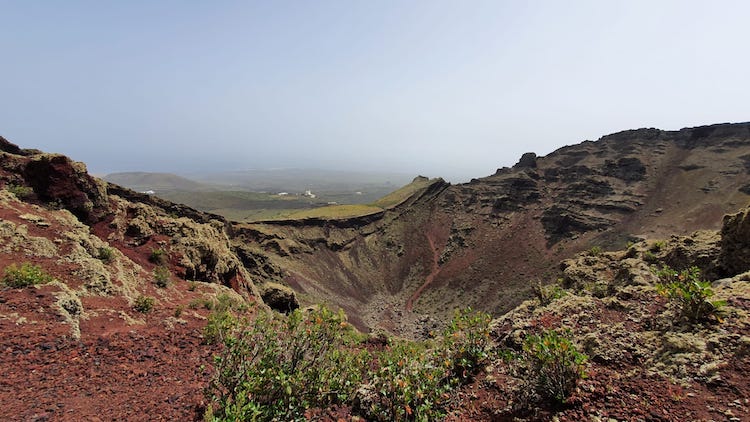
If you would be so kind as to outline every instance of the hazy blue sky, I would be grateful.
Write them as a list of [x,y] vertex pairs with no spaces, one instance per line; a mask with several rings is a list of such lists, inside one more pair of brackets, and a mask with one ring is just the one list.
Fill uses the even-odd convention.
[[458,180],[489,175],[498,167],[512,165],[524,151],[546,154],[557,148],[628,128],[649,127],[672,129],[703,124],[750,120],[750,1],[282,1],[0,1],[0,134],[21,146],[66,153],[98,173],[129,170],[163,171],[291,167],[397,170]]

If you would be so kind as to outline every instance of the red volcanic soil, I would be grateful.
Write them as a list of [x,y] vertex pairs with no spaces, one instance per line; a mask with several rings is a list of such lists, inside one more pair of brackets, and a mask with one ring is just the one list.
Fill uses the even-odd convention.
[[132,316],[143,319],[144,324],[128,325],[119,312],[133,313],[122,298],[90,298],[83,305],[89,309],[99,308],[99,315],[81,322],[82,337],[78,340],[71,338],[69,328],[53,310],[55,286],[0,290],[0,314],[15,316],[0,318],[0,367],[3,371],[0,381],[0,401],[4,420],[34,421],[193,420],[200,418],[203,388],[207,385],[212,358],[218,349],[202,343],[201,330],[205,323],[205,310],[185,310],[178,321],[167,323],[175,310],[157,310],[149,314]]
[[439,261],[439,251],[431,234],[426,234],[433,257],[431,271],[427,276],[424,283],[418,288],[408,300],[405,306],[405,311],[412,311],[414,302],[418,299],[421,294],[431,283],[440,272]]
[[[173,276],[166,289],[158,289],[147,280],[138,286],[138,293],[156,298],[154,310],[146,314],[136,312],[123,296],[82,295],[80,299],[84,313],[80,320],[80,339],[74,338],[71,325],[64,319],[57,305],[58,295],[65,293],[59,285],[51,284],[19,289],[0,286],[0,421],[29,421],[196,420],[202,417],[203,391],[209,380],[213,357],[218,351],[218,347],[202,344],[202,332],[209,310],[190,304],[215,296],[216,289],[203,283],[192,285]],[[0,207],[0,220],[26,226],[29,236],[51,239],[65,239],[65,227],[57,225],[55,211],[16,202],[10,207]],[[0,252],[0,270],[11,264],[27,261],[39,266],[70,289],[83,289],[83,281],[74,275],[77,265],[60,259],[26,255],[20,251]],[[140,256],[121,242],[114,246],[146,266],[149,250],[138,251]],[[51,224],[39,225],[18,217],[30,212]],[[70,243],[57,243],[59,255],[65,255],[71,248]]]

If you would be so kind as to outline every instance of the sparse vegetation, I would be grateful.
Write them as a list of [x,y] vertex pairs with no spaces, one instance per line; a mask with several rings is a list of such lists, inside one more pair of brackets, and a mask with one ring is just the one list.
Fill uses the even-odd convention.
[[21,288],[39,284],[43,284],[51,282],[54,278],[43,270],[40,266],[32,264],[28,262],[24,262],[20,266],[16,264],[11,264],[4,269],[4,274],[2,278],[2,282],[9,287],[17,288]]
[[587,356],[579,352],[570,339],[570,331],[561,334],[554,330],[548,330],[539,335],[532,335],[527,337],[524,343],[522,358],[528,366],[530,381],[534,383],[535,393],[542,399],[562,403],[574,392],[578,380],[585,375],[584,366]]
[[154,307],[155,303],[155,298],[141,295],[142,296],[137,297],[133,305],[133,309],[141,313],[148,313],[152,311]]
[[13,184],[6,185],[7,190],[13,194],[19,199],[25,199],[31,196],[33,192],[32,188],[23,185]]
[[385,209],[392,207],[406,200],[420,189],[427,187],[432,181],[426,178],[419,178],[391,193],[377,200],[373,205]]
[[346,205],[333,205],[316,208],[308,210],[299,211],[292,213],[285,218],[293,219],[316,218],[328,218],[332,219],[361,216],[374,213],[381,212],[382,208],[374,206],[362,204],[348,204]]
[[666,242],[662,240],[654,242],[650,247],[649,250],[650,251],[654,253],[657,253],[664,249],[666,245]]
[[660,294],[670,299],[678,308],[680,312],[680,316],[692,323],[713,318],[719,321],[721,309],[727,302],[719,300],[715,301],[709,300],[714,294],[710,281],[701,280],[700,269],[694,266],[679,272],[665,266],[656,272],[660,280],[657,289]]
[[558,284],[543,285],[540,280],[536,285],[532,286],[532,290],[534,294],[539,301],[542,306],[546,306],[555,300],[560,298],[566,295],[566,291]]
[[107,263],[111,263],[114,259],[114,252],[113,248],[107,247],[100,247],[98,250],[97,258],[101,260],[102,262]]
[[159,265],[164,265],[167,261],[167,252],[163,249],[159,248],[157,249],[153,249],[150,254],[148,260],[152,263]]
[[160,288],[165,288],[168,286],[170,277],[170,272],[168,268],[161,265],[156,267],[153,271],[153,276],[155,285]]
[[589,255],[593,256],[597,256],[601,254],[603,250],[602,249],[600,246],[592,246],[589,251]]

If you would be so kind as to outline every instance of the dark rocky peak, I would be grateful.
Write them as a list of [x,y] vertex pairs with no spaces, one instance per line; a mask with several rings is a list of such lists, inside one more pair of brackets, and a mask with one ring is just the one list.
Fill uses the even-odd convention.
[[599,141],[603,142],[610,141],[621,143],[622,142],[647,141],[651,141],[660,139],[664,137],[667,131],[654,128],[642,128],[636,129],[622,131],[600,137]]
[[536,168],[537,166],[537,155],[532,152],[527,152],[522,155],[518,162],[513,167],[513,169],[517,169]]
[[682,129],[675,131],[668,131],[652,128],[645,128],[633,130],[628,130],[604,136],[599,141],[612,142],[615,148],[620,147],[624,144],[644,142],[652,143],[661,140],[673,141],[680,147],[688,149],[720,143],[730,140],[744,140],[750,143],[750,121],[741,123],[723,123]]
[[0,151],[1,151],[16,155],[23,155],[23,153],[21,149],[16,145],[6,140],[4,137],[0,136]]

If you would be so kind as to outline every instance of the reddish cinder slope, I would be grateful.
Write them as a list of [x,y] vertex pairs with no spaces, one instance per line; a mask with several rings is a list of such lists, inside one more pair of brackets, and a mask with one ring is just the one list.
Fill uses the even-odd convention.
[[[55,279],[51,282],[17,289],[0,283],[0,412],[3,420],[35,421],[192,420],[202,417],[203,390],[208,382],[214,347],[203,343],[202,332],[210,306],[222,295],[236,302],[255,302],[250,277],[230,250],[223,223],[191,210],[178,214],[182,207],[154,199],[135,203],[125,197],[138,194],[107,185],[89,176],[82,165],[62,156],[22,150],[0,139],[0,277],[10,264],[33,264]],[[167,287],[157,287],[153,270],[162,264],[170,273]],[[143,313],[135,308],[140,297],[153,298],[153,310]],[[156,248],[164,251],[164,261],[156,264],[149,259]],[[103,258],[102,251],[110,251],[109,258]]]

